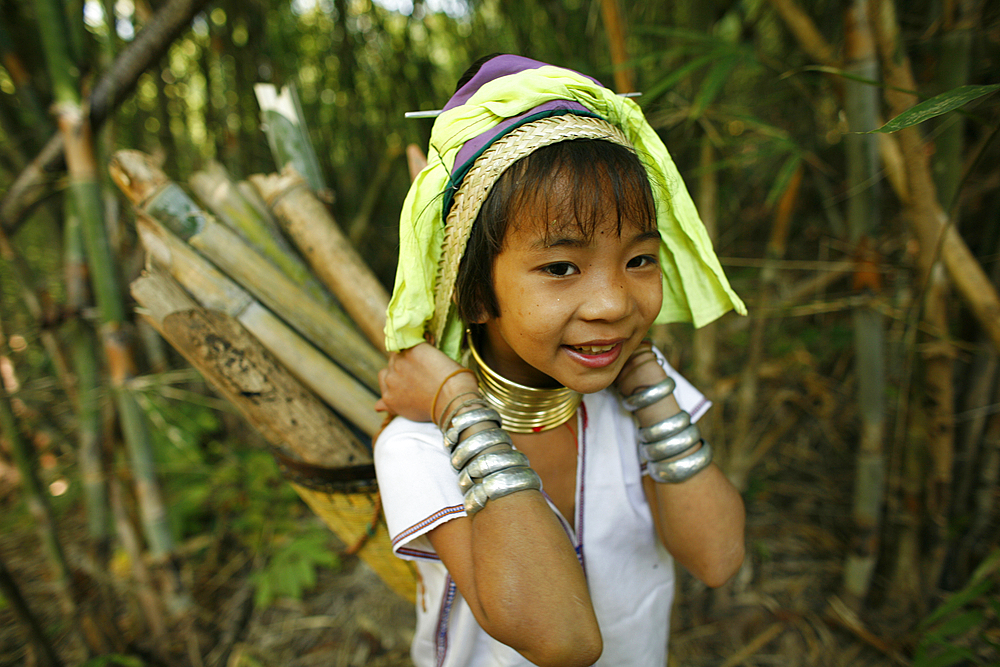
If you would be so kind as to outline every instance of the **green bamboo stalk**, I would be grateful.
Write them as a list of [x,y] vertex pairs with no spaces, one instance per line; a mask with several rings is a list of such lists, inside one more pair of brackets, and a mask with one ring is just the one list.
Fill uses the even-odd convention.
[[332,315],[330,309],[318,304],[299,289],[296,284],[258,254],[233,232],[197,207],[191,198],[172,182],[142,154],[136,151],[118,151],[110,166],[114,179],[144,215],[152,217],[199,252],[312,343],[373,391],[378,389],[377,375],[385,360],[361,334]]
[[319,303],[330,305],[334,300],[283,238],[277,224],[266,210],[262,212],[230,178],[228,173],[220,163],[213,161],[203,170],[190,176],[189,184],[197,197],[219,220],[238,233],[256,250],[302,288]]
[[76,215],[71,202],[67,202],[66,210],[64,273],[67,295],[67,311],[77,315],[63,328],[72,350],[72,358],[76,379],[77,396],[75,406],[78,422],[78,454],[88,520],[88,529],[97,564],[105,561],[110,545],[110,527],[108,513],[108,501],[101,434],[101,419],[99,405],[100,385],[100,373],[95,352],[98,348],[97,336],[91,326],[82,319],[82,313],[89,303],[89,291],[86,281],[86,270],[80,217]]
[[106,237],[103,216],[104,209],[98,182],[89,117],[81,105],[81,99],[74,76],[78,69],[69,56],[60,3],[56,0],[39,0],[35,4],[48,67],[52,80],[58,124],[63,141],[70,181],[69,192],[82,222],[84,242],[101,323],[100,334],[108,365],[113,393],[135,479],[142,521],[152,557],[165,561],[174,548],[165,506],[156,477],[151,438],[142,411],[127,388],[128,381],[136,370],[131,349],[124,336],[125,310],[111,249]]
[[314,192],[319,193],[325,189],[325,182],[314,150],[310,139],[295,86],[291,84],[282,87],[279,93],[272,84],[256,84],[254,88],[261,111],[261,123],[279,171],[283,171],[289,163],[304,178]]
[[[885,493],[885,457],[884,452],[886,371],[885,366],[885,318],[869,305],[860,305],[853,310],[855,354],[858,383],[858,406],[861,417],[861,430],[856,463],[853,509],[854,531],[843,574],[844,601],[855,609],[859,608],[869,589],[880,547],[880,520]],[[850,132],[845,137],[848,167],[848,190],[853,195],[848,201],[848,226],[851,239],[856,247],[855,289],[872,297],[879,297],[880,287],[874,250],[869,239],[878,235],[880,223],[879,159],[877,135],[864,133],[878,127],[879,100],[877,88],[848,79],[844,81],[846,118]],[[855,0],[845,14],[847,52],[845,69],[866,80],[879,80],[879,71],[872,32],[868,19],[868,0]]]

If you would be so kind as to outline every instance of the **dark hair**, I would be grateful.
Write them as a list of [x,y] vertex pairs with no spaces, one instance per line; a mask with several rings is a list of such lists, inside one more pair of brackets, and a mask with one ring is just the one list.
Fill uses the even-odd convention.
[[[557,143],[539,149],[516,162],[501,175],[484,202],[473,225],[468,243],[457,274],[455,289],[457,314],[466,322],[473,322],[483,317],[499,317],[499,306],[493,284],[493,262],[501,251],[512,221],[518,212],[541,206],[571,206],[572,210],[562,217],[573,222],[586,239],[590,239],[610,195],[616,209],[618,234],[626,222],[647,231],[656,227],[655,205],[647,173],[638,156],[632,151],[618,144],[596,139],[577,139]],[[548,196],[553,186],[560,177],[568,178],[568,202],[555,202]]]

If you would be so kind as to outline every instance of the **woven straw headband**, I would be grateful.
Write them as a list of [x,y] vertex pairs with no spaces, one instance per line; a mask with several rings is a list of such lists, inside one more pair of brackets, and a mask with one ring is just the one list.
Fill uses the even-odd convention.
[[572,114],[566,114],[539,119],[520,126],[498,139],[481,154],[466,174],[455,195],[445,223],[444,238],[434,291],[434,313],[428,326],[434,342],[440,341],[446,326],[459,266],[465,251],[472,227],[482,205],[492,188],[504,171],[517,161],[544,146],[575,139],[595,139],[608,141],[632,149],[632,145],[618,128],[602,119]]

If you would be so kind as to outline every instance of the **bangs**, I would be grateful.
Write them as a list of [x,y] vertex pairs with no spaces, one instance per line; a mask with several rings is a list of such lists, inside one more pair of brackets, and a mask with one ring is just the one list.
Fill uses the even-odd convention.
[[609,213],[613,213],[617,235],[621,235],[625,226],[642,232],[653,231],[657,229],[655,205],[647,174],[636,155],[626,148],[609,142],[588,139],[562,142],[538,151],[516,163],[503,175],[497,185],[510,190],[498,199],[507,203],[500,215],[506,221],[503,231],[504,238],[520,212],[530,211],[534,219],[546,222],[544,238],[573,229],[588,241],[593,237],[599,222],[608,220]]

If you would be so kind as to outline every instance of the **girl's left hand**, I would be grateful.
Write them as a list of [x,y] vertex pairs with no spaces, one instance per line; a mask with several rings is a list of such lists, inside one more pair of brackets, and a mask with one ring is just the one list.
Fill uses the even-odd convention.
[[628,396],[635,392],[638,388],[653,385],[665,379],[666,373],[660,365],[649,341],[644,340],[627,361],[620,372],[615,382],[615,386],[623,396]]

